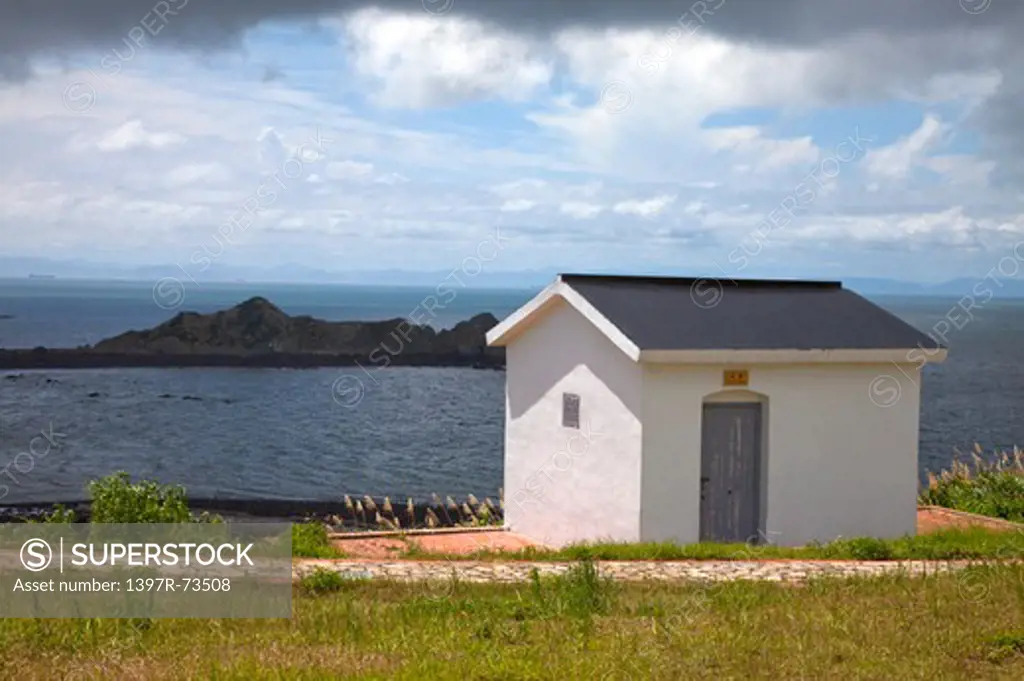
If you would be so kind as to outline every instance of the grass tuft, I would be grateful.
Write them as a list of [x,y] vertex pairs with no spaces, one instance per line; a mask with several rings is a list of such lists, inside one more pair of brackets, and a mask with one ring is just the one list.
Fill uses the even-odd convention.
[[821,551],[824,556],[840,559],[851,558],[855,560],[876,561],[884,561],[893,559],[896,553],[895,543],[880,539],[867,537],[862,537],[847,540],[839,539],[822,546]]
[[1012,658],[1024,659],[1024,630],[1020,631],[1006,632],[997,634],[988,638],[985,642],[987,648],[985,657],[989,662],[998,663],[1003,663]]
[[998,452],[988,459],[982,458],[980,447],[976,446],[969,462],[954,460],[952,466],[936,475],[930,473],[928,485],[919,495],[919,503],[944,507],[967,512],[1024,523],[1024,451],[1016,447],[1010,452]]
[[344,577],[336,571],[318,567],[301,577],[298,583],[298,587],[301,592],[308,595],[321,595],[339,591],[354,584],[354,580]]

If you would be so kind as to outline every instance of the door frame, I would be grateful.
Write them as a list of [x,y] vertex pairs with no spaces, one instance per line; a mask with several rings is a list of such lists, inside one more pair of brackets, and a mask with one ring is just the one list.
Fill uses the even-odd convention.
[[699,447],[698,509],[698,541],[707,541],[700,535],[700,520],[702,516],[702,504],[700,500],[701,487],[704,474],[703,434],[704,422],[704,410],[707,405],[734,405],[738,406],[755,404],[760,407],[760,420],[759,447],[755,455],[757,459],[755,464],[757,480],[758,505],[757,512],[757,530],[754,536],[747,539],[747,543],[762,544],[767,540],[769,451],[769,401],[766,395],[743,389],[731,389],[709,394],[702,399],[701,406]]

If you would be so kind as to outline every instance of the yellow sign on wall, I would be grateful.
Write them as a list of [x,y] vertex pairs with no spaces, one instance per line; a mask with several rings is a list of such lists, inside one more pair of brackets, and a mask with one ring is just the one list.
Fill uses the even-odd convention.
[[747,386],[749,383],[749,372],[746,370],[725,370],[723,373],[723,386]]

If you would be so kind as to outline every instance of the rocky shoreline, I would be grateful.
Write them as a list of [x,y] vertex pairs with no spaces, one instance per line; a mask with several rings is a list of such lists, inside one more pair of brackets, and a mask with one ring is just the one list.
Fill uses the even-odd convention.
[[375,369],[390,366],[433,366],[502,369],[505,363],[504,348],[487,348],[485,335],[499,320],[486,312],[441,331],[402,318],[369,322],[330,322],[306,316],[289,316],[263,297],[255,297],[229,309],[209,314],[183,312],[153,329],[127,332],[88,347],[66,348],[0,349],[0,370],[141,367],[232,367],[299,368],[361,366]]
[[[106,353],[85,349],[55,349],[40,348],[31,350],[0,350],[0,370],[115,368],[168,368],[217,367],[284,368],[298,369],[360,366],[372,371],[379,366],[369,355],[351,355],[271,353],[244,355],[212,354],[158,354]],[[411,353],[392,356],[387,366],[459,367],[502,370],[505,366],[504,359],[484,355]]]
[[[363,531],[444,527],[454,527],[459,525],[500,523],[503,513],[502,502],[483,497],[479,499],[471,495],[465,498],[439,497],[430,503],[408,499],[367,496],[348,497],[338,501],[255,499],[188,498],[189,509],[196,514],[204,512],[220,516],[227,522],[321,521],[338,531]],[[58,505],[75,512],[76,522],[89,522],[90,506],[87,500],[71,500],[62,502],[0,505],[0,523],[21,523],[41,520]]]

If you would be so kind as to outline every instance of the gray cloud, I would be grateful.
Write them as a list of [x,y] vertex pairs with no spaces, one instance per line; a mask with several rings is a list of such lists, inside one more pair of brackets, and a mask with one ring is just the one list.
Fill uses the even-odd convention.
[[[544,34],[570,26],[609,27],[648,26],[669,28],[679,20],[694,26],[697,15],[703,15],[705,30],[752,41],[788,44],[815,44],[868,29],[888,33],[922,33],[995,29],[1007,35],[1024,33],[1024,3],[1013,0],[732,0],[478,0],[194,0],[48,0],[6,1],[0,4],[0,78],[25,78],[32,57],[69,55],[79,51],[120,49],[132,29],[137,35],[148,26],[144,41],[160,49],[234,49],[245,31],[269,19],[308,22],[326,15],[373,6],[414,13],[447,11],[451,16],[473,17],[514,29]],[[966,9],[985,9],[972,15]]]
[[283,80],[285,76],[284,72],[272,65],[265,65],[264,68],[261,80],[265,83],[273,82]]

